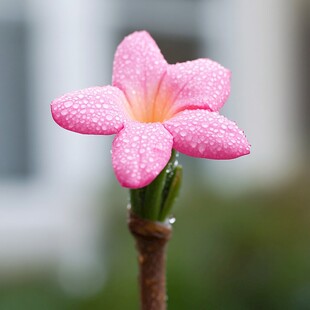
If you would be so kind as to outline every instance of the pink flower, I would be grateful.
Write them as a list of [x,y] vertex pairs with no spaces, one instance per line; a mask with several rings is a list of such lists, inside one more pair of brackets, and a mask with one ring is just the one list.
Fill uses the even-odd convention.
[[116,177],[122,186],[130,188],[139,188],[147,185],[154,180],[168,162],[173,148],[180,152],[191,156],[210,159],[231,159],[250,153],[250,146],[243,132],[239,130],[235,123],[221,116],[218,112],[228,98],[230,90],[230,72],[219,64],[208,59],[202,59],[169,65],[164,58],[155,42],[146,31],[133,33],[125,38],[118,47],[115,56],[113,68],[113,86],[93,87],[66,94],[52,102],[51,107],[53,118],[63,128],[83,134],[105,135],[116,134],[112,148],[112,159]]

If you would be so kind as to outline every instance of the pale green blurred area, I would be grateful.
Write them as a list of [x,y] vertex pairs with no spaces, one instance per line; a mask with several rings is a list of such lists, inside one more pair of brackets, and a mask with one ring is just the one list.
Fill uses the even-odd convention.
[[307,0],[222,1],[195,0],[144,1],[54,0],[0,0],[0,310],[39,310],[138,309],[137,268],[134,242],[126,227],[128,191],[120,187],[113,175],[110,157],[111,138],[76,135],[58,128],[50,118],[49,103],[53,98],[71,90],[110,83],[114,50],[123,36],[137,29],[146,29],[151,33],[170,63],[203,57],[213,58],[232,70],[232,94],[222,114],[236,121],[246,133],[252,146],[251,155],[232,161],[209,161],[180,156],[180,162],[184,167],[184,184],[174,210],[175,221],[173,236],[168,246],[167,279],[169,309],[212,309],[216,310],[281,309],[310,310],[310,172],[309,165],[310,103],[308,94],[310,67],[310,6]]
[[[300,179],[273,193],[252,193],[233,199],[224,199],[213,193],[199,187],[192,188],[189,184],[184,190],[176,206],[177,219],[174,225],[173,237],[169,245],[167,282],[169,297],[169,309],[309,309],[310,301],[310,251],[309,244],[310,210],[309,179]],[[109,199],[110,203],[109,210],[108,241],[105,247],[107,275],[104,285],[100,292],[86,298],[81,296],[76,299],[65,293],[55,282],[31,277],[19,279],[13,278],[12,283],[2,284],[0,299],[0,309],[138,309],[136,254],[133,247],[133,240],[127,230],[124,203],[126,196],[121,188],[115,188],[104,200]]]

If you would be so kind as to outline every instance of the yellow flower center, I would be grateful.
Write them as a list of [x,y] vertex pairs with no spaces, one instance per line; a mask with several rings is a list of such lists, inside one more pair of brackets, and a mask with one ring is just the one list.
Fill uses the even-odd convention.
[[129,105],[128,111],[132,119],[139,122],[148,123],[153,123],[157,122],[162,123],[167,120],[174,116],[175,112],[172,108],[171,99],[166,95],[159,98],[158,97],[152,102],[147,102],[145,103],[140,101],[134,102]]

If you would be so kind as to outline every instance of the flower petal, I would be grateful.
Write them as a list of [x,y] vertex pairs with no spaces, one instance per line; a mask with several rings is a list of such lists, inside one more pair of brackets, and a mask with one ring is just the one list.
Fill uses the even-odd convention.
[[115,87],[109,86],[102,87],[94,87],[72,92],[64,95],[59,98],[51,102],[51,109],[54,120],[62,127],[69,130],[80,133],[85,134],[105,135],[114,134],[120,131],[123,127],[124,120],[128,118],[124,108],[128,103],[122,91]]
[[168,65],[155,42],[147,32],[143,31],[140,32],[136,32],[126,37],[119,45],[115,54],[113,69],[113,85],[121,89],[125,94],[132,108],[132,118],[139,121],[146,121],[145,116],[151,113],[148,111],[153,108],[156,95],[159,87],[160,81],[164,74]]
[[174,143],[173,147],[177,150],[189,156],[213,159],[233,159],[250,153],[250,146],[243,132],[239,129],[235,123],[218,114],[217,112],[212,112],[205,110],[186,110],[181,112],[171,119],[164,123],[165,128],[174,136]]
[[[219,64],[209,59],[197,59],[199,60],[190,61],[173,65],[169,65],[167,72],[162,82],[160,96],[165,96],[165,94],[169,94],[170,108],[163,113],[171,116],[180,111],[186,109],[205,109],[213,111],[219,111],[229,96],[230,90],[230,71]],[[158,100],[162,100],[165,98],[158,98]]]
[[112,159],[116,177],[122,186],[130,188],[140,188],[145,186],[152,182],[162,170],[170,159],[173,139],[169,132],[159,123],[147,123],[129,122],[125,124],[125,128],[114,138],[112,149]]

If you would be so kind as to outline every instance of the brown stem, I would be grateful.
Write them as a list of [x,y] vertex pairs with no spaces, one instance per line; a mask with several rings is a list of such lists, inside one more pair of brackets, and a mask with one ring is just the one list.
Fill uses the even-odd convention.
[[131,213],[130,212],[128,223],[129,228],[136,241],[136,246],[138,253],[139,277],[141,304],[141,310],[166,310],[166,285],[165,268],[166,258],[165,251],[167,242],[171,235],[172,230],[171,225],[159,222],[155,222],[139,218]]

